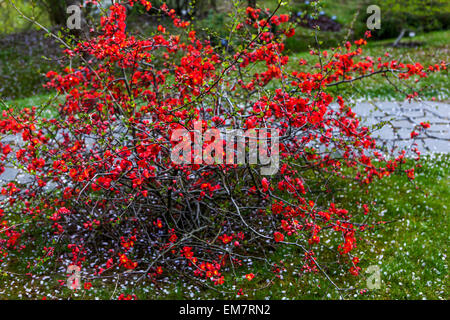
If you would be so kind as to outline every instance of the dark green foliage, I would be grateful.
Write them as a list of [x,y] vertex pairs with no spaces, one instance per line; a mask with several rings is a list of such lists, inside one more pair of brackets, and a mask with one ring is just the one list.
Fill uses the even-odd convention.
[[[378,5],[381,10],[381,29],[372,32],[373,36],[379,39],[394,38],[398,36],[403,29],[416,32],[427,32],[437,30],[444,30],[449,28],[450,14],[450,2],[445,0],[426,1],[418,0],[402,0],[398,1],[388,0],[378,0],[374,1],[370,0],[364,0],[364,8],[372,4]],[[361,10],[357,33],[361,34],[365,31],[366,25],[365,25],[368,15],[365,10]]]
[[43,32],[39,32],[31,30],[29,31],[10,35],[0,39],[0,97],[3,99],[13,99],[32,96],[40,93],[49,92],[42,86],[46,81],[45,75],[48,71],[58,69],[59,65],[57,60],[61,50],[54,40],[44,36]]

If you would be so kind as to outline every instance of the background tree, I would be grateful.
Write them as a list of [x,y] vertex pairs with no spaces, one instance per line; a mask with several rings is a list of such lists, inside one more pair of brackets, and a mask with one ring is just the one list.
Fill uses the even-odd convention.
[[79,5],[83,4],[83,0],[36,0],[37,5],[47,12],[50,21],[55,25],[61,26],[66,24],[66,22],[68,15],[66,11],[68,6],[75,5]]
[[385,0],[381,1],[366,1],[366,5],[375,4],[381,8],[381,30],[377,31],[377,35],[382,38],[397,37],[393,46],[397,46],[407,31],[429,31],[444,28],[448,28],[448,22],[450,19],[450,2],[446,0],[434,0],[430,1],[418,0]]

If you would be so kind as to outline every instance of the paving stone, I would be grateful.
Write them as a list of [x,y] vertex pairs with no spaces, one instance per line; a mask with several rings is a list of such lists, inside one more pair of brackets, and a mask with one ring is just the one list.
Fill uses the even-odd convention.
[[14,168],[6,167],[4,172],[0,175],[0,180],[2,181],[11,182],[9,181],[14,181],[19,172],[18,170]]
[[[384,139],[387,144],[393,145],[395,139],[406,139],[410,137],[410,133],[422,122],[429,122],[431,126],[424,137],[430,137],[426,139],[417,140],[417,147],[422,152],[442,152],[446,153],[450,152],[450,104],[439,102],[378,102],[374,103],[364,102],[356,104],[353,110],[361,119],[362,125],[373,125],[383,121],[389,121],[393,118],[392,125],[386,124],[382,129],[372,133],[381,143]],[[396,145],[404,147],[411,147],[412,140],[409,139],[405,141],[397,141]],[[392,127],[397,128],[396,132]]]

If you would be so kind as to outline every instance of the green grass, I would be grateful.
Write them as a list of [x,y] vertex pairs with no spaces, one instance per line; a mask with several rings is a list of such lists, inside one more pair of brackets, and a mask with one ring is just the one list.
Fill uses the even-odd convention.
[[46,104],[47,101],[53,97],[53,95],[46,93],[42,94],[36,95],[30,97],[17,99],[17,100],[10,101],[8,104],[9,106],[15,109],[21,109],[26,107],[35,106],[39,106],[45,104]]
[[54,60],[48,60],[42,57],[46,54],[44,46],[38,46],[31,48],[29,53],[26,46],[23,42],[22,44],[16,44],[5,47],[0,47],[0,96],[4,99],[19,99],[42,94],[48,92],[43,86],[47,81],[45,74],[51,70],[59,70],[59,67]]
[[[371,209],[371,218],[390,222],[371,231],[365,231],[364,240],[360,241],[355,254],[361,257],[362,276],[342,276],[339,266],[330,263],[336,256],[327,249],[321,249],[316,251],[322,265],[340,288],[353,288],[342,293],[344,299],[449,299],[448,249],[449,237],[450,161],[450,155],[425,156],[422,168],[416,169],[416,178],[413,184],[401,173],[375,182],[368,187],[369,193],[358,184],[345,184],[345,189],[337,193],[335,201],[339,204],[348,208],[356,208],[358,203],[374,203]],[[284,260],[287,270],[281,279],[275,281],[273,285],[267,286],[265,279],[273,277],[271,273],[263,270],[257,263],[255,267],[256,278],[250,282],[242,278],[234,278],[231,273],[226,275],[227,280],[235,285],[225,288],[232,293],[223,295],[212,289],[188,284],[182,280],[169,284],[164,282],[157,285],[150,283],[129,287],[125,281],[130,279],[116,278],[101,280],[92,280],[93,287],[90,291],[82,290],[76,293],[58,284],[57,280],[65,278],[60,272],[43,279],[41,283],[29,283],[28,277],[24,275],[27,259],[26,254],[19,263],[8,269],[20,275],[0,271],[0,298],[41,298],[45,295],[49,298],[102,299],[116,298],[120,293],[135,293],[139,299],[213,299],[217,298],[238,299],[235,293],[238,288],[243,288],[245,295],[239,299],[322,299],[341,298],[338,293],[322,275],[300,275],[292,273],[300,264],[302,253],[292,247],[275,251],[271,256],[275,261]],[[378,265],[381,270],[381,288],[360,294],[361,290],[367,288],[364,271],[371,265]],[[238,270],[239,276],[246,270]],[[326,243],[332,247],[336,244]],[[25,295],[26,288],[29,295]]]
[[37,112],[40,116],[48,118],[51,117],[55,117],[57,114],[57,108],[59,104],[63,102],[64,98],[61,96],[59,96],[55,93],[50,93],[46,92],[48,93],[39,94],[29,97],[10,101],[6,101],[2,100],[0,104],[0,110],[8,109],[12,109],[19,110],[26,108],[36,107],[38,111]]
[[[344,207],[352,207],[356,203],[376,202],[371,214],[389,223],[373,230],[357,249],[360,253],[362,271],[366,270],[368,266],[377,265],[381,268],[381,289],[369,290],[365,294],[360,294],[361,289],[367,288],[364,277],[347,276],[336,282],[341,288],[354,287],[343,295],[347,299],[448,299],[450,295],[448,289],[450,285],[448,267],[449,224],[450,174],[450,155],[426,156],[423,167],[416,170],[415,186],[404,174],[392,176],[376,182],[368,187],[369,195],[364,194],[366,190],[355,184],[347,185],[346,189],[339,193],[341,197],[336,201]],[[301,278],[287,273],[282,280],[272,287],[249,294],[248,298],[300,299],[340,298],[337,293],[323,277],[306,276]],[[296,262],[295,256],[301,254],[293,249],[275,253],[279,259]],[[329,265],[330,275],[339,274],[338,268]],[[316,252],[318,256],[327,256],[328,249]],[[250,283],[246,283],[250,289]]]
[[323,1],[323,10],[329,15],[334,15],[337,17],[337,21],[343,25],[349,25],[353,20],[358,9],[362,9],[362,1],[358,0],[334,0],[330,1]]
[[[15,32],[21,29],[26,29],[30,27],[31,23],[21,17],[14,8],[8,1],[0,1],[0,33],[6,33]],[[28,17],[35,17],[38,22],[45,25],[49,25],[49,20],[46,12],[37,6],[36,6],[35,2],[27,1],[15,1],[15,5]]]
[[378,292],[369,293],[369,297],[384,299],[392,298],[399,299],[449,299],[448,261],[449,227],[450,172],[449,168],[450,160],[449,154],[426,158],[424,167],[416,170],[415,186],[410,183],[406,177],[397,175],[378,182],[368,187],[372,196],[368,197],[361,194],[356,186],[351,186],[349,192],[345,194],[344,202],[351,202],[372,200],[376,202],[376,209],[375,214],[382,216],[383,220],[392,222],[377,230],[367,245],[360,249],[366,253],[364,259],[367,265],[378,264],[381,268],[383,286]]

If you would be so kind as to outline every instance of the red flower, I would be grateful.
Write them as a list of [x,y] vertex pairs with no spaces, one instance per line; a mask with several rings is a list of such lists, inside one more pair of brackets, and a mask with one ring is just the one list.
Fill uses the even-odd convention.
[[295,35],[295,30],[296,29],[293,28],[289,29],[289,30],[285,32],[286,37],[290,38],[291,37]]
[[356,276],[360,273],[358,272],[362,269],[359,267],[354,267],[352,266],[349,271],[352,275]]
[[269,188],[269,184],[267,179],[265,178],[264,177],[261,181],[262,187],[264,192],[267,192]]
[[249,281],[250,281],[256,276],[252,273],[248,274],[244,277]]
[[284,241],[284,236],[283,234],[279,232],[275,232],[274,234],[274,238],[276,242]]
[[129,294],[125,296],[124,294],[120,294],[118,298],[118,300],[137,300],[137,299],[136,295],[132,294],[134,295]]
[[430,128],[430,123],[426,122],[421,122],[420,124],[423,128],[428,129],[426,128]]

